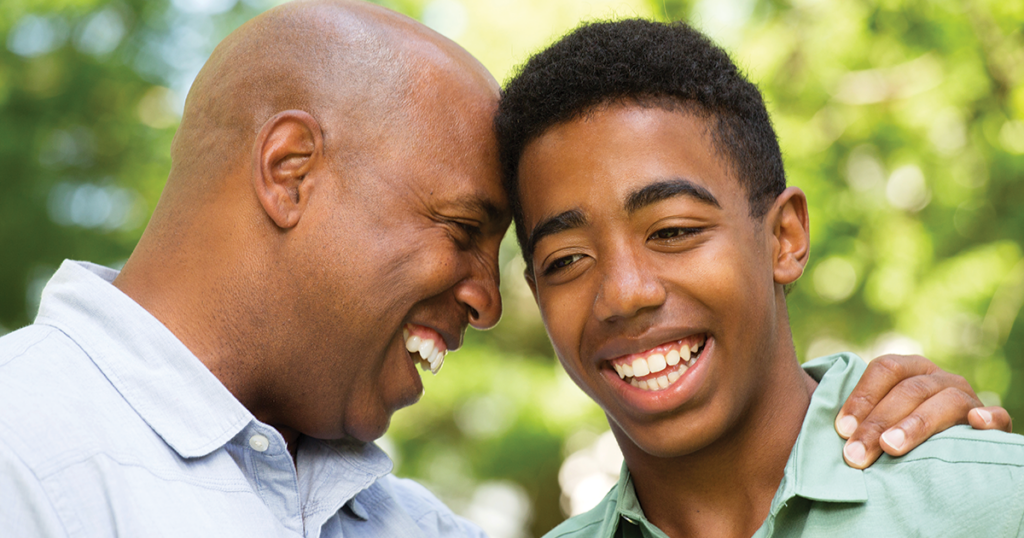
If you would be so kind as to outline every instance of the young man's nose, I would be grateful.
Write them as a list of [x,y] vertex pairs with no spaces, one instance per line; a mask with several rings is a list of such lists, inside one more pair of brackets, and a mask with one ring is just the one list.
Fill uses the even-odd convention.
[[601,282],[594,304],[595,315],[602,321],[613,321],[620,318],[630,318],[645,309],[659,306],[665,302],[665,289],[656,277],[644,267],[644,264],[633,255],[617,255],[615,259],[607,260],[599,266],[603,273]]

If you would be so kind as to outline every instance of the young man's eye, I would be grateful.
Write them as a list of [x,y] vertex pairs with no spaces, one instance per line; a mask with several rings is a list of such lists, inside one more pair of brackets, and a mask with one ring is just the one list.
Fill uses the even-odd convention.
[[700,228],[674,227],[657,230],[648,238],[651,240],[663,240],[687,237],[698,233],[703,230]]
[[583,258],[583,254],[574,254],[562,257],[555,260],[546,267],[544,271],[544,275],[549,275],[561,270],[569,266]]

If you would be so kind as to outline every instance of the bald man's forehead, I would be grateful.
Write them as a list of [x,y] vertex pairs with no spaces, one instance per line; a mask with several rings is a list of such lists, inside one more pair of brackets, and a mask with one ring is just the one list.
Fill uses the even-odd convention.
[[197,78],[190,94],[172,151],[175,167],[172,176],[213,178],[229,167],[248,166],[255,136],[265,121],[282,111],[293,109],[309,112],[321,125],[329,150],[352,154],[358,140],[378,140],[410,131],[445,138],[437,129],[464,130],[466,121],[450,116],[448,104],[456,102],[490,119],[499,93],[498,83],[476,59],[458,45],[408,17],[366,2],[316,0],[290,3],[271,10],[245,24],[220,44]]

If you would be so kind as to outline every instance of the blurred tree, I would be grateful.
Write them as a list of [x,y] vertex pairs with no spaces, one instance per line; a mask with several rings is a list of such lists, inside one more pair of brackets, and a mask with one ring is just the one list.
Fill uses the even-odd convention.
[[[381,3],[417,18],[466,46],[502,81],[519,62],[584,19],[635,16],[689,20],[728,49],[766,95],[781,141],[791,182],[809,193],[812,216],[813,260],[789,300],[793,330],[802,359],[848,348],[869,357],[884,351],[922,351],[943,366],[966,376],[991,401],[1000,401],[1017,417],[1024,416],[1024,329],[1019,320],[1024,293],[1024,55],[1024,3],[993,0],[855,0],[490,0],[390,0]],[[159,196],[169,168],[169,147],[189,84],[219,39],[278,0],[5,0],[0,3],[0,245],[0,333],[27,324],[34,315],[41,286],[65,257],[117,266],[127,258]],[[485,525],[496,538],[539,535],[560,521],[569,503],[558,487],[558,469],[565,456],[588,445],[607,427],[600,411],[568,380],[555,361],[522,274],[523,265],[510,235],[503,244],[501,260],[505,316],[495,331],[469,333],[465,349],[451,356],[440,377],[427,379],[423,401],[397,414],[384,443],[395,457],[399,474],[423,480],[454,508]]]

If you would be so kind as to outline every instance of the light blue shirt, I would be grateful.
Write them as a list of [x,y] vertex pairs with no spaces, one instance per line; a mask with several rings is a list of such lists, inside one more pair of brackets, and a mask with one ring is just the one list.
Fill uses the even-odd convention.
[[375,445],[300,438],[296,468],[279,432],[257,420],[169,330],[131,299],[110,284],[118,272],[91,264],[66,261],[46,286],[35,324],[0,338],[0,535],[16,537],[299,537],[383,537],[484,536],[481,530],[455,515],[421,485],[391,476],[392,461]]

